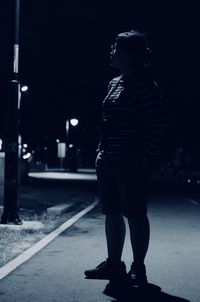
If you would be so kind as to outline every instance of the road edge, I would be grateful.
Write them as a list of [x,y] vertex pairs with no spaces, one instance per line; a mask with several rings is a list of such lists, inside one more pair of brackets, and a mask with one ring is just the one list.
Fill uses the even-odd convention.
[[93,202],[90,206],[89,206],[85,208],[73,216],[57,228],[47,235],[40,240],[35,244],[23,252],[15,258],[0,268],[0,281],[4,278],[18,267],[27,261],[33,256],[41,250],[47,245],[55,239],[63,232],[65,231],[81,218],[93,209],[95,208],[99,201],[98,197],[96,195]]

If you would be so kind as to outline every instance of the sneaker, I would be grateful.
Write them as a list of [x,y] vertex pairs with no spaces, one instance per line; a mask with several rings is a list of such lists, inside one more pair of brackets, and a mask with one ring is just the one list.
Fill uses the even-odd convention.
[[142,287],[147,286],[148,284],[146,273],[146,269],[144,264],[137,265],[134,263],[132,263],[131,268],[127,275],[128,277],[128,279],[127,279],[130,284],[135,286]]
[[109,262],[108,258],[106,261],[104,261],[101,263],[95,268],[90,270],[86,270],[85,272],[86,278],[91,279],[104,279],[108,280],[115,279],[123,279],[127,277],[126,268],[125,263],[121,261],[118,265],[113,265]]

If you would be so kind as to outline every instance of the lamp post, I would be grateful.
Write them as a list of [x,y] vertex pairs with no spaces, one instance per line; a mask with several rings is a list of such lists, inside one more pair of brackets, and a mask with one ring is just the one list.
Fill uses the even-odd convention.
[[66,155],[68,151],[69,139],[69,135],[70,121],[68,118],[66,121]]
[[69,157],[69,138],[70,128],[70,124],[73,127],[77,126],[79,122],[78,119],[74,118],[70,118],[72,119],[67,119],[66,122],[66,155],[68,164],[69,164],[68,160],[71,160],[67,157]]
[[66,122],[66,148],[68,152],[69,146],[69,133],[70,125],[74,127],[78,125],[79,122],[78,119],[74,118],[70,118],[72,119],[67,119]]
[[18,213],[18,150],[19,144],[18,140],[19,130],[19,113],[20,107],[21,93],[19,79],[19,44],[20,4],[20,0],[10,0],[12,4],[13,19],[13,39],[12,43],[13,53],[12,67],[11,78],[8,83],[7,99],[6,103],[5,114],[5,161],[4,184],[4,209],[3,213],[1,217],[1,223],[5,224],[9,222],[12,222],[16,224],[22,224],[21,220]]

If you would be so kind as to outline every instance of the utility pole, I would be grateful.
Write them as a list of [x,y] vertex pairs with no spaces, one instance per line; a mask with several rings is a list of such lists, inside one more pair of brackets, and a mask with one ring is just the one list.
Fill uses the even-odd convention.
[[19,78],[19,42],[20,20],[20,0],[10,0],[12,8],[13,18],[12,17],[13,25],[13,42],[12,40],[13,56],[11,78],[8,83],[8,87],[6,103],[5,122],[5,163],[4,186],[4,209],[3,213],[1,217],[1,223],[6,224],[10,222],[17,224],[22,224],[21,220],[18,213],[18,155],[19,145],[18,141],[19,131],[19,121],[20,99],[21,96]]

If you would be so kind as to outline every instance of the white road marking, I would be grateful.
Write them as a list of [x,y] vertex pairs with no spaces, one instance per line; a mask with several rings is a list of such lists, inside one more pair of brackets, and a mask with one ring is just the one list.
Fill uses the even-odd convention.
[[98,199],[99,198],[95,197],[95,201],[89,206],[86,208],[82,210],[71,218],[49,234],[43,238],[41,240],[18,256],[14,259],[2,267],[0,269],[0,281],[19,266],[24,263],[37,253],[43,248],[71,226],[76,222],[82,217],[94,208],[98,203]]
[[191,203],[196,206],[199,206],[200,204],[200,203],[190,198],[186,197],[184,198],[189,201]]

